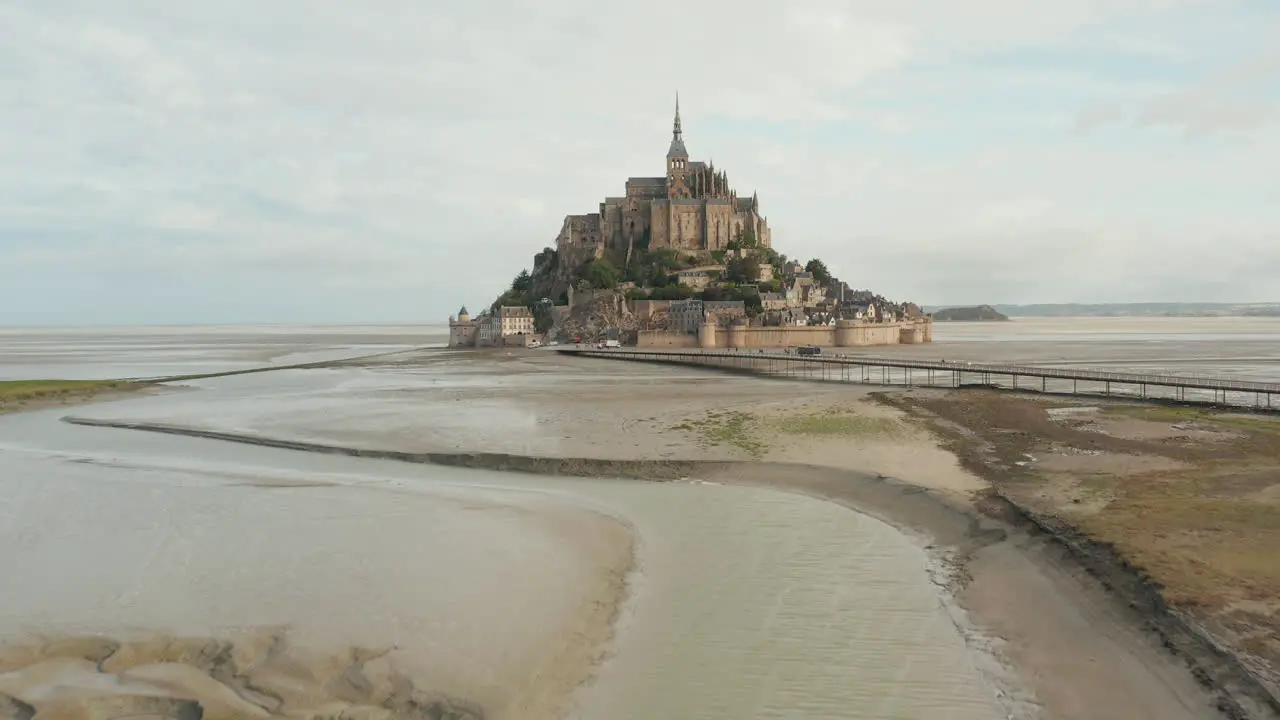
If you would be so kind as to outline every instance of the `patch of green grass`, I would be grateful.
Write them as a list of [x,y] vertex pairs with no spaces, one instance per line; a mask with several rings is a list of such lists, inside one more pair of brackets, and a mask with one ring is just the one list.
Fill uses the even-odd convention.
[[1116,490],[1117,483],[1114,478],[1102,475],[1082,475],[1078,481],[1078,485],[1081,495],[1093,499],[1112,495]]
[[111,390],[126,389],[135,384],[127,381],[109,380],[18,380],[16,381],[0,381],[0,401],[12,401],[19,402],[36,399],[67,396],[73,394]]
[[1280,421],[1260,417],[1254,418],[1189,407],[1141,406],[1120,405],[1104,408],[1103,413],[1111,415],[1121,415],[1137,419],[1158,422],[1179,423],[1192,422],[1204,424],[1212,424],[1244,430],[1250,430],[1274,433],[1280,433]]
[[904,428],[898,421],[888,418],[869,417],[852,412],[842,411],[793,416],[780,419],[776,424],[779,429],[787,433],[816,436],[863,436],[874,435],[889,436],[901,433]]
[[707,446],[730,445],[738,448],[752,457],[757,459],[763,456],[768,446],[756,436],[756,431],[759,424],[755,417],[749,413],[733,411],[734,412],[710,412],[702,420],[691,420],[672,427],[672,429],[697,433],[702,443]]

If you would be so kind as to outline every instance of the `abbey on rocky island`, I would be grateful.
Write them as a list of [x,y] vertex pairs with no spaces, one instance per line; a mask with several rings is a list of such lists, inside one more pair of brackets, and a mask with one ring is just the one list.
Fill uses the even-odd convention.
[[713,164],[690,160],[683,140],[679,104],[677,97],[671,142],[666,157],[666,175],[662,177],[632,177],[626,181],[625,196],[605,198],[597,213],[566,216],[556,243],[557,251],[571,251],[575,257],[629,256],[632,250],[668,248],[689,251],[724,250],[730,242],[750,234],[759,246],[770,247],[770,233],[766,218],[760,214],[758,196],[740,197],[730,183],[726,173],[715,168]]

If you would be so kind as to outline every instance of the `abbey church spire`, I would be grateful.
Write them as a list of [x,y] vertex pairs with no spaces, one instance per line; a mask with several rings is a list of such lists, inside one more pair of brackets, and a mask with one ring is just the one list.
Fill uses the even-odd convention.
[[678,93],[676,97],[673,127],[673,138],[667,156],[669,158],[688,158],[688,152],[683,142]]

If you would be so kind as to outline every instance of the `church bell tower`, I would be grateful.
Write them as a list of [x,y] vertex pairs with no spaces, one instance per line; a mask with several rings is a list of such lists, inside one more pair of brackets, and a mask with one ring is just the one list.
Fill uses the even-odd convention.
[[688,181],[689,177],[689,154],[683,142],[678,93],[676,98],[672,140],[667,155],[667,195],[669,199],[691,197]]

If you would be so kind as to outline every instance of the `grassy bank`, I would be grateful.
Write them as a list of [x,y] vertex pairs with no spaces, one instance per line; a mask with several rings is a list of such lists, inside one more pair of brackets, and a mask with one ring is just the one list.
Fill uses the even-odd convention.
[[59,404],[84,401],[106,393],[120,393],[136,391],[149,386],[149,383],[114,380],[18,380],[14,381],[0,381],[0,413],[5,413]]
[[703,446],[711,447],[727,445],[737,448],[750,457],[757,459],[763,456],[767,449],[767,445],[758,433],[759,419],[752,413],[736,412],[709,412],[705,417],[686,421],[672,429],[696,433]]
[[1280,684],[1280,540],[1280,422],[1272,418],[1192,408],[1105,404],[1091,411],[1083,401],[1070,413],[1054,413],[1073,403],[1004,394],[964,391],[914,395],[887,393],[880,397],[932,425],[969,469],[985,478],[1005,497],[1041,517],[1063,524],[1117,555],[1141,574],[1165,602],[1184,612],[1234,651],[1274,689]]
[[873,436],[890,437],[900,434],[904,429],[898,422],[890,418],[870,417],[854,411],[837,409],[824,412],[793,415],[778,419],[775,423],[775,427],[782,432],[797,435],[825,437],[866,437]]

